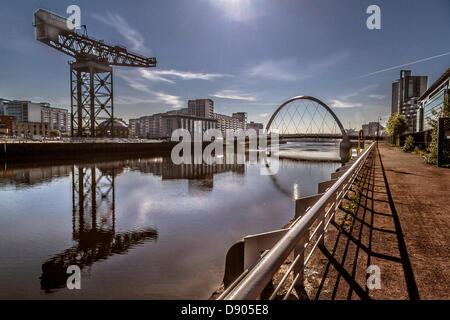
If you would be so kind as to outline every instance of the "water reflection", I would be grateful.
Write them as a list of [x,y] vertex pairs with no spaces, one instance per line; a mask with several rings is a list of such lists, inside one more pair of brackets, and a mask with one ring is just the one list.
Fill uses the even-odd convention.
[[[298,161],[280,161],[278,174],[271,176],[260,175],[260,165],[174,165],[167,156],[129,159],[88,159],[75,163],[29,164],[11,163],[3,166],[4,170],[0,170],[0,262],[0,298],[89,299],[93,298],[184,299],[207,299],[222,280],[227,248],[244,235],[269,231],[282,226],[294,216],[293,198],[317,192],[317,182],[326,180],[339,164]],[[65,290],[67,277],[66,270],[70,264],[82,267],[82,290]]]
[[[104,260],[115,254],[123,254],[134,247],[149,241],[157,240],[158,234],[157,230],[153,228],[119,233],[115,233],[115,178],[124,172],[126,168],[156,175],[161,176],[163,180],[174,179],[189,179],[189,190],[199,189],[203,191],[211,191],[213,187],[213,178],[215,174],[231,171],[241,174],[245,174],[245,165],[174,165],[169,158],[152,158],[117,161],[86,165],[73,165],[71,169],[72,177],[73,232],[72,237],[76,245],[54,256],[42,265],[42,274],[40,278],[41,289],[48,293],[55,289],[65,287],[69,275],[65,272],[70,265],[76,265],[82,269],[100,260]],[[37,169],[21,170],[14,170],[14,174],[9,174],[10,180],[22,184],[35,184],[49,181],[53,177],[58,177],[58,173],[64,176],[68,175],[69,170],[61,170],[62,167],[51,167],[43,170],[39,176]]]
[[65,287],[68,276],[66,270],[71,265],[76,265],[82,269],[100,260],[104,260],[113,255],[126,253],[130,249],[147,241],[156,240],[158,235],[157,231],[152,228],[127,232],[115,233],[115,176],[123,172],[124,167],[121,161],[97,165],[93,164],[88,166],[84,165],[72,166],[72,178],[73,230],[72,239],[77,244],[51,258],[42,265],[42,274],[40,278],[41,289],[48,293],[55,289]]

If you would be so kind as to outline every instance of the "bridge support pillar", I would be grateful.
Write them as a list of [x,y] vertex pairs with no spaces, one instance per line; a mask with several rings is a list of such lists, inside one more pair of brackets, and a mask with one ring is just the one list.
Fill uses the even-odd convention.
[[347,162],[350,158],[349,152],[351,147],[351,144],[349,140],[344,138],[341,142],[340,145],[340,154],[341,162],[343,163]]

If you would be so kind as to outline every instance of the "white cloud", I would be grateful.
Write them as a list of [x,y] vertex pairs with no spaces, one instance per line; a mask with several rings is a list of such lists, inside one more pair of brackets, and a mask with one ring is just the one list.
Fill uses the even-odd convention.
[[130,26],[124,18],[120,15],[107,12],[106,17],[96,14],[92,14],[92,17],[97,20],[113,28],[129,42],[132,50],[138,50],[150,54],[151,50],[145,46],[144,41],[145,42],[144,38],[140,32]]
[[385,97],[384,95],[372,94],[370,95],[369,96],[369,97],[374,99],[378,99],[380,100],[385,98]]
[[257,115],[262,118],[266,118],[268,115],[268,113],[262,113]]
[[345,100],[349,99],[350,98],[358,95],[360,93],[356,92],[351,92],[353,93],[348,93],[350,94],[340,96],[340,99]]
[[232,90],[223,90],[213,94],[210,95],[217,98],[230,99],[240,100],[249,101],[256,101],[256,97],[251,95],[242,93],[238,91]]
[[291,58],[285,58],[287,59],[267,60],[263,61],[258,65],[252,68],[249,73],[252,76],[266,79],[286,81],[293,81],[298,79],[299,75],[293,72],[296,64],[295,59]]
[[170,70],[152,70],[140,69],[141,75],[145,78],[152,81],[160,81],[170,83],[176,83],[167,77],[175,77],[180,78],[184,80],[192,80],[196,79],[201,80],[211,80],[216,78],[225,77],[231,77],[231,75],[215,73],[199,73],[186,71]]
[[173,108],[177,108],[182,107],[183,103],[182,102],[181,97],[173,95],[168,94],[163,92],[153,90],[145,83],[145,79],[141,77],[136,77],[124,72],[116,72],[117,76],[125,81],[130,87],[134,89],[145,93],[149,95],[149,97],[141,98],[126,96],[119,97],[116,99],[117,103],[127,104],[150,103],[162,103],[168,105]]
[[173,108],[178,108],[182,107],[183,104],[180,97],[178,96],[167,94],[160,92],[155,92],[156,98],[157,96],[157,101],[164,103],[167,105],[169,105]]
[[361,107],[362,105],[361,103],[357,103],[347,102],[340,100],[336,99],[332,99],[330,105],[331,107],[340,108],[348,108]]

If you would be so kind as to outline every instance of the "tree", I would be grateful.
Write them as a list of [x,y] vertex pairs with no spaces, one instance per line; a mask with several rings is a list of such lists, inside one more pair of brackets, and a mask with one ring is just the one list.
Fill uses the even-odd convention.
[[399,113],[392,113],[386,125],[385,132],[388,135],[393,137],[396,145],[399,145],[399,136],[403,133],[408,129],[408,125],[404,116]]
[[59,137],[61,134],[59,130],[55,129],[54,129],[50,131],[49,134],[51,137]]

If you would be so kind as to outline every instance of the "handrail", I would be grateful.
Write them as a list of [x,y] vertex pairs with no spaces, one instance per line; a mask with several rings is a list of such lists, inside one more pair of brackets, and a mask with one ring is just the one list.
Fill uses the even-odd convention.
[[[259,299],[261,293],[266,286],[292,251],[298,247],[301,240],[301,252],[297,254],[292,264],[296,264],[299,259],[297,257],[305,253],[306,247],[311,243],[310,241],[319,228],[322,229],[323,234],[319,235],[318,239],[303,265],[295,277],[285,297],[289,294],[312,253],[319,243],[323,240],[326,227],[331,221],[336,211],[346,192],[351,186],[356,177],[365,163],[367,158],[374,148],[375,143],[372,143],[359,157],[352,165],[324,194],[306,213],[291,226],[289,231],[253,266],[244,277],[240,278],[239,283],[234,286],[223,299],[228,300],[238,300]],[[316,228],[312,236],[309,233],[309,229],[312,225],[322,215],[322,220]],[[323,212],[326,207],[331,203],[330,207],[325,214]],[[332,202],[333,195],[336,196],[336,201]],[[305,237],[307,237],[307,242],[303,244]],[[290,272],[293,268],[293,266],[287,270]],[[326,220],[328,216],[331,216],[327,222]]]

